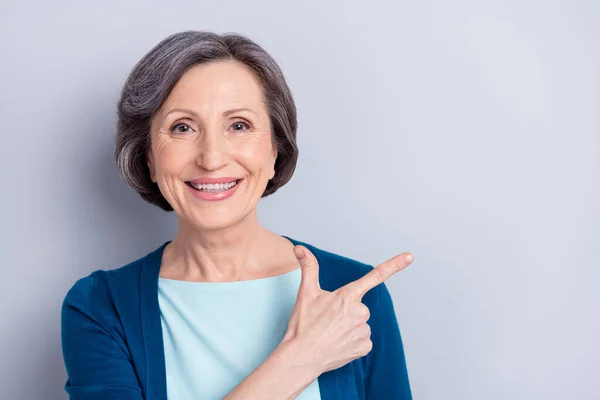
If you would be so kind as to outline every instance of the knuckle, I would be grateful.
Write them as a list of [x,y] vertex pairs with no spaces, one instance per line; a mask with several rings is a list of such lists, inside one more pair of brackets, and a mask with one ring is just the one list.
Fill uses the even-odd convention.
[[318,267],[318,263],[317,262],[314,258],[307,254],[303,261],[303,266],[306,268],[313,268]]
[[352,298],[354,295],[354,294],[351,287],[345,286],[339,289],[338,290],[338,294],[347,300],[348,299]]
[[385,276],[386,276],[383,269],[381,268],[379,268],[375,270],[375,275],[378,281],[381,282],[385,280]]
[[357,323],[362,325],[366,323],[370,317],[370,313],[368,310],[364,310],[364,308],[361,308],[357,313],[355,318],[356,318]]
[[361,333],[363,334],[361,336],[366,339],[370,339],[371,331],[370,327],[368,324],[364,324],[364,326]]
[[368,354],[372,349],[373,348],[373,344],[371,340],[367,340],[361,345],[360,349],[361,355],[364,356]]
[[361,316],[366,322],[370,317],[370,312],[369,308],[365,305],[361,303]]
[[339,288],[333,292],[334,294],[341,298],[346,297],[347,297],[347,290],[345,286]]
[[318,264],[318,262],[316,258],[312,252],[306,248],[304,248],[305,258],[306,260],[312,264]]
[[370,340],[371,335],[371,331],[369,326],[367,325],[369,324],[363,324],[356,327],[353,333],[354,340],[358,343],[362,345],[366,341]]

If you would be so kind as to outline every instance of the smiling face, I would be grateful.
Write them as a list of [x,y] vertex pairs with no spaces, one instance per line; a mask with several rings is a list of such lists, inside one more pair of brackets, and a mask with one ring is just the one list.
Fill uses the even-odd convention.
[[261,85],[251,70],[240,62],[228,60],[197,65],[188,70],[177,83],[162,106],[151,120],[151,146],[146,156],[152,180],[157,183],[161,192],[182,221],[206,230],[220,229],[237,224],[256,210],[256,206],[274,172],[274,168],[277,152],[272,143],[270,120],[263,96]]

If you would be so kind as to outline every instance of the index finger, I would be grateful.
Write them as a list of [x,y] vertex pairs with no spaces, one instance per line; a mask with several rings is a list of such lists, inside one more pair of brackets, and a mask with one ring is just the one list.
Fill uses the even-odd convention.
[[414,258],[412,254],[408,253],[403,253],[383,263],[376,267],[361,278],[347,284],[341,288],[345,292],[356,295],[361,298],[371,289],[382,283],[394,274],[405,268],[412,263]]

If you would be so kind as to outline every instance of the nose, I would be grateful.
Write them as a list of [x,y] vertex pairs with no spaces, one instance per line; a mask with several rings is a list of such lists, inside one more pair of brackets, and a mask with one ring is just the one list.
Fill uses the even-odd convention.
[[216,130],[205,131],[198,139],[196,162],[198,166],[208,171],[217,170],[226,164],[226,156],[227,148],[226,139],[222,133]]

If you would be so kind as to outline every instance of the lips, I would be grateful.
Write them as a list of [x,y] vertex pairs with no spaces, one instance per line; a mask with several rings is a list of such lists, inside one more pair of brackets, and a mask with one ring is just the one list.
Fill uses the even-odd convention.
[[[191,181],[187,181],[186,184],[193,195],[200,200],[209,201],[216,201],[223,200],[233,195],[236,191],[243,179],[229,178],[223,178],[211,179],[204,178]],[[199,181],[202,183],[196,183]],[[208,181],[209,183],[203,183]]]

